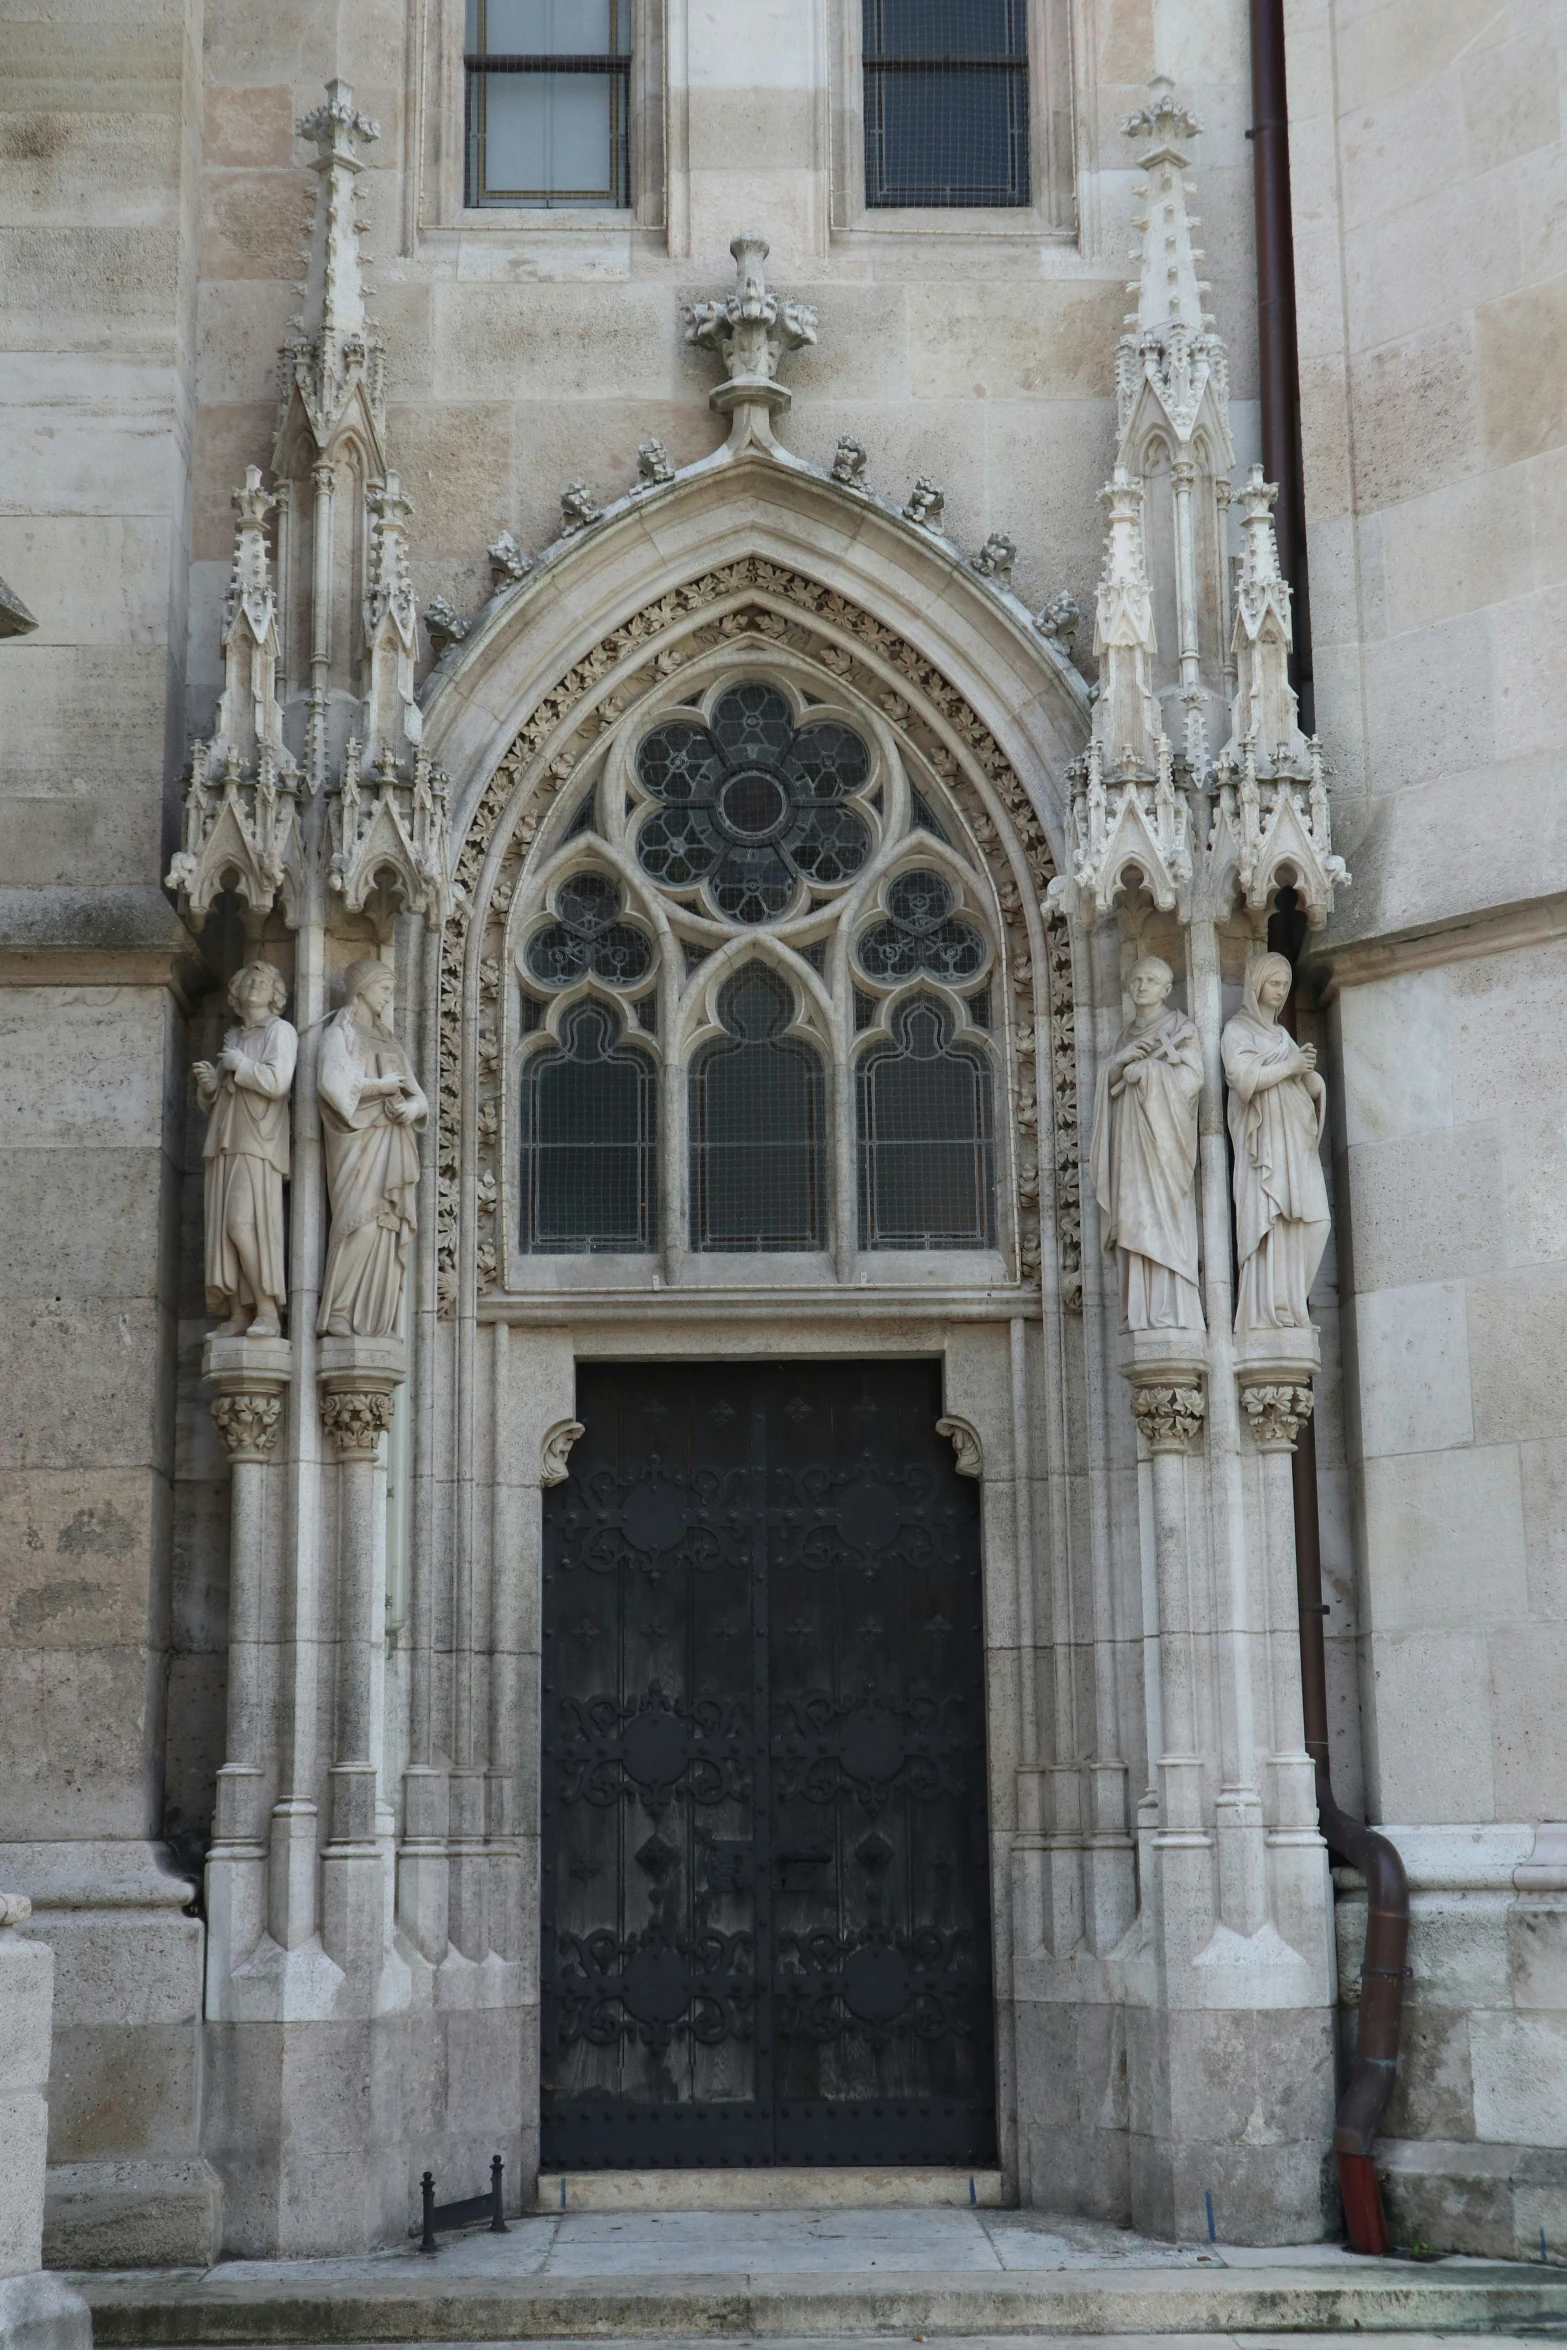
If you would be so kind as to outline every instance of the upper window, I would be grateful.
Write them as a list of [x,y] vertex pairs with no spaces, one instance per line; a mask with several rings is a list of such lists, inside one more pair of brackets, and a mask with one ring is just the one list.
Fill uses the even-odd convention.
[[466,201],[470,207],[624,207],[629,204],[630,0],[467,0],[466,74],[467,92]]
[[1022,207],[1032,202],[1029,151],[1029,79],[1026,0],[863,0],[865,159],[866,204],[870,207]]

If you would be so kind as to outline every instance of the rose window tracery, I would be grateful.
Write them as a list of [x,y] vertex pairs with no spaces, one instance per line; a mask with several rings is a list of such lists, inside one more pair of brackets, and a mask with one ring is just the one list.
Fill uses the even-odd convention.
[[639,746],[636,779],[653,803],[635,837],[638,861],[653,880],[674,893],[699,891],[719,918],[746,925],[770,922],[790,911],[810,890],[839,890],[862,869],[872,849],[872,829],[867,815],[855,802],[870,780],[871,760],[866,744],[847,726],[831,719],[798,724],[784,694],[765,684],[746,681],[721,695],[708,720],[672,718],[653,729]]
[[887,893],[887,918],[863,934],[857,944],[857,958],[864,973],[874,980],[889,981],[927,975],[959,984],[977,978],[986,965],[987,951],[983,936],[973,923],[954,916],[955,894],[950,884],[935,872],[919,870],[898,877]]
[[646,935],[622,921],[623,893],[611,879],[597,872],[583,871],[572,874],[556,895],[556,919],[535,931],[526,948],[525,967],[529,977],[546,988],[563,988],[589,975],[616,989],[634,987],[652,971],[652,947]]

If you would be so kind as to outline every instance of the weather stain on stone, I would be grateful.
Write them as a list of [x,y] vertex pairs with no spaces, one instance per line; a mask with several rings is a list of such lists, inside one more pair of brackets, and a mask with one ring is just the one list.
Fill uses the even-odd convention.
[[110,1503],[100,1507],[88,1506],[81,1509],[61,1528],[56,1545],[57,1552],[69,1555],[92,1553],[111,1558],[124,1558],[137,1548],[138,1538],[134,1523]]
[[111,1587],[81,1579],[42,1585],[21,1594],[15,1599],[9,1612],[10,1629],[19,1640],[37,1634],[63,1616],[78,1610],[99,1611],[112,1604],[114,1595]]

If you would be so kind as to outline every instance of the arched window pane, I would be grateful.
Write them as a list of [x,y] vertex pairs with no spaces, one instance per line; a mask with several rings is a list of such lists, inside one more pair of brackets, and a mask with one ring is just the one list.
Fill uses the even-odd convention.
[[562,1046],[541,1052],[525,1067],[522,1091],[522,1246],[534,1253],[643,1252],[656,1246],[656,1076],[648,1055],[621,1040],[620,1020],[607,1007],[591,1002],[577,1006],[564,1021]]
[[972,1248],[994,1246],[992,1081],[989,1061],[978,1046],[953,1045],[953,1013],[937,998],[920,995],[903,1004],[894,1018],[892,1043],[870,1047],[858,1070],[860,1194],[860,1246],[867,1249]]
[[784,1036],[794,1005],[787,985],[764,967],[750,966],[727,984],[720,997],[719,1016],[727,1037],[706,1047],[691,1072],[691,1246],[698,1251],[808,1250],[826,1246],[826,1184],[823,1077],[819,1056],[800,1039]]

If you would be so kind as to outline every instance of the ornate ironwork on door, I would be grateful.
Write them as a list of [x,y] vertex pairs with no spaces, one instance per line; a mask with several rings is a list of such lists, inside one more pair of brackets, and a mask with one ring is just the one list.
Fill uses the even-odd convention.
[[543,2162],[552,2168],[985,2162],[995,2157],[995,2120],[978,1499],[934,1425],[942,1411],[939,1365],[879,1363],[584,1366],[569,1480],[545,1493],[543,1819]]

